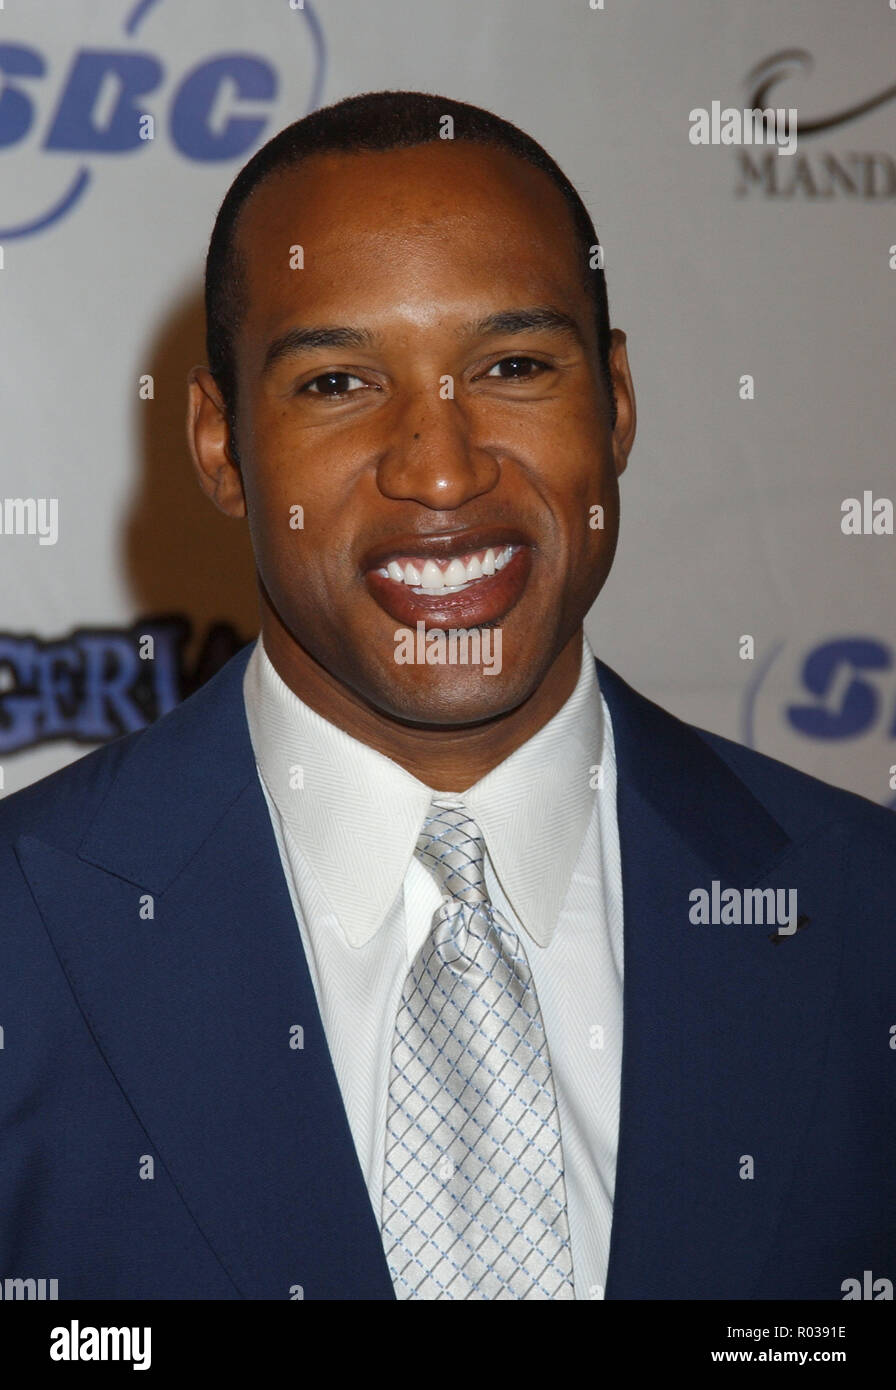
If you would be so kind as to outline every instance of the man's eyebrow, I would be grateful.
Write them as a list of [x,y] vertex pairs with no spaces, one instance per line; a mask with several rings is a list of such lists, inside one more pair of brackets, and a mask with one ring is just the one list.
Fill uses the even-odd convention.
[[467,325],[460,331],[466,336],[484,336],[496,334],[508,335],[530,331],[543,331],[566,334],[583,343],[583,333],[577,321],[571,316],[549,305],[500,311]]
[[[368,348],[375,344],[377,336],[369,330],[337,325],[292,327],[271,341],[266,349],[262,371],[267,372],[282,359],[321,349]],[[582,330],[573,317],[551,306],[535,306],[500,311],[464,325],[458,332],[465,337],[481,337],[498,334],[508,335],[530,331],[563,333],[583,343]]]
[[336,348],[365,348],[372,345],[375,337],[370,331],[338,325],[325,325],[313,327],[294,327],[287,330],[269,343],[264,355],[263,372],[267,372],[276,363],[284,358],[319,349]]

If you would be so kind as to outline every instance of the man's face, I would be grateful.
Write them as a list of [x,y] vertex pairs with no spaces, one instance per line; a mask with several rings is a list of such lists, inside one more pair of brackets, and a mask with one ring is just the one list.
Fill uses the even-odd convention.
[[[545,174],[505,152],[469,143],[442,142],[394,152],[315,156],[295,171],[274,176],[253,193],[239,221],[238,242],[248,264],[245,311],[236,342],[238,397],[237,441],[255,557],[266,597],[294,642],[331,676],[381,713],[412,723],[456,725],[485,720],[514,709],[530,696],[578,629],[610,570],[618,532],[618,475],[625,463],[632,414],[624,399],[615,435],[599,367],[593,307],[566,203]],[[500,673],[480,665],[398,662],[398,635],[423,621],[428,629],[501,628]],[[623,335],[617,335],[614,358],[623,397],[628,389]]]

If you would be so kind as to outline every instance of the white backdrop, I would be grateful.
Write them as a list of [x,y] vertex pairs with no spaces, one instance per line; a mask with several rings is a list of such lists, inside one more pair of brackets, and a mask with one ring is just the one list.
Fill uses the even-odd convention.
[[[412,87],[482,104],[522,126],[554,154],[588,202],[606,250],[612,322],[627,331],[639,408],[639,437],[622,485],[623,529],[614,571],[587,624],[593,645],[628,681],[678,714],[885,803],[896,801],[896,650],[893,534],[843,534],[843,499],[895,497],[893,353],[896,241],[896,10],[878,0],[604,0],[392,0],[254,0],[7,0],[0,13],[0,503],[0,759],[7,793],[161,712],[258,627],[246,529],[221,517],[198,493],[183,438],[185,371],[202,357],[201,275],[208,235],[223,192],[254,148],[311,107],[371,88]],[[691,109],[752,106],[763,72],[771,83],[765,104],[798,108],[798,153],[690,143]],[[58,503],[58,538],[43,545],[15,498]],[[136,661],[136,634],[155,632],[157,661]],[[133,107],[154,117],[153,140],[136,140]],[[754,638],[754,659],[741,659],[743,635]],[[141,400],[140,378],[149,374],[155,397]],[[743,376],[753,377],[754,399],[741,399]]]

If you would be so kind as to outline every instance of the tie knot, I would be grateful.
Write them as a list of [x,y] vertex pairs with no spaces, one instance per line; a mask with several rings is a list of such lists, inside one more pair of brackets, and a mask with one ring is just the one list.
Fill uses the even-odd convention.
[[444,808],[433,802],[417,842],[415,853],[427,868],[433,873],[441,888],[452,897],[472,907],[488,901],[484,878],[484,842],[478,827],[463,808]]

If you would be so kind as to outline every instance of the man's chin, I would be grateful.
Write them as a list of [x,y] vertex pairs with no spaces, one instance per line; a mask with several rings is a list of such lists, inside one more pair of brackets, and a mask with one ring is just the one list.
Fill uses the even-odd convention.
[[399,675],[387,686],[381,684],[375,695],[368,693],[368,701],[381,713],[401,724],[433,728],[460,728],[483,724],[507,715],[530,697],[538,682],[538,674],[500,669],[493,665],[491,669],[448,669],[425,667]]

